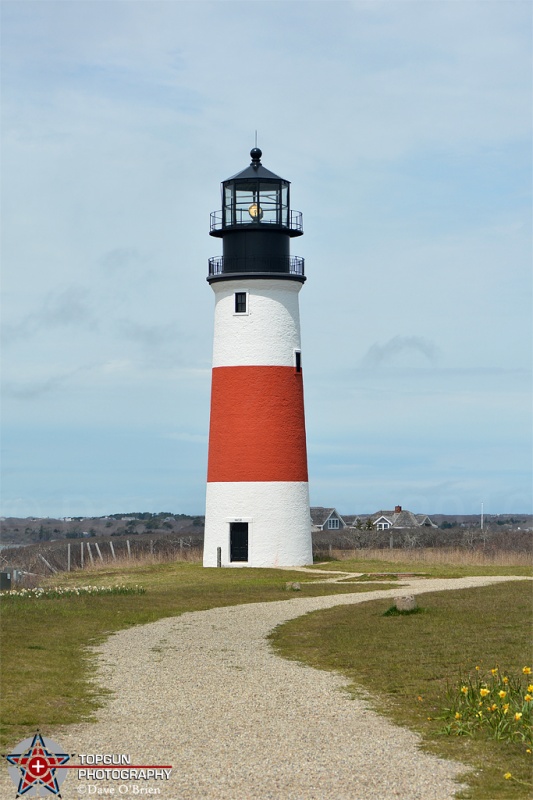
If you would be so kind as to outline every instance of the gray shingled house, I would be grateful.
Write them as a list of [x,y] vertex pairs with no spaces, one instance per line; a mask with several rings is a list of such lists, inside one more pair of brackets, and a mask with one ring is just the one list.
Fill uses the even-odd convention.
[[428,527],[437,528],[438,526],[432,522],[428,515],[420,514],[415,514],[407,510],[403,510],[401,506],[397,505],[393,511],[380,511],[372,515],[372,519],[373,525],[376,530],[383,530],[392,529],[397,530],[421,527]]
[[330,531],[343,529],[347,527],[347,524],[334,508],[314,507],[310,509],[311,515],[312,531],[319,531],[328,530]]

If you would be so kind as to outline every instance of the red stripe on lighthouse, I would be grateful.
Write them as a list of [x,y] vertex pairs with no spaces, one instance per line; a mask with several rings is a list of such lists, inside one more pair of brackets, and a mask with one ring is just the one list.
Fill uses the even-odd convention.
[[211,411],[208,465],[208,482],[236,482],[293,481],[304,482],[308,481],[302,373],[295,372],[294,367],[267,366],[233,366],[213,368],[212,376]]

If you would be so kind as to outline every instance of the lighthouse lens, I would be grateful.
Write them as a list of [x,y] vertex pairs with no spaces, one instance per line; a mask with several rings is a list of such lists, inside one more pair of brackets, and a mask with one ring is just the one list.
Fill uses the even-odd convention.
[[249,206],[248,211],[253,220],[261,220],[263,216],[263,211],[261,207],[257,203],[253,203],[253,204]]

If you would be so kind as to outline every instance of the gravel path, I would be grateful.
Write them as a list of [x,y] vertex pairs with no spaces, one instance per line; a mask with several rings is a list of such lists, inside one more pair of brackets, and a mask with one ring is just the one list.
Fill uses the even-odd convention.
[[[403,800],[451,800],[458,786],[454,779],[465,767],[419,751],[417,735],[394,725],[370,710],[363,699],[352,700],[342,689],[347,679],[282,659],[272,653],[265,638],[275,626],[313,610],[395,596],[486,585],[519,578],[485,577],[461,579],[406,580],[391,590],[235,606],[190,613],[113,634],[99,649],[98,682],[115,693],[98,715],[98,723],[71,726],[54,734],[66,752],[130,754],[133,765],[173,765],[172,777],[167,781],[78,781],[76,773],[70,774],[62,788],[63,800],[104,794],[88,788],[114,790],[114,797],[141,797],[148,788],[162,800]],[[0,778],[0,796],[14,799],[16,792],[4,769]]]

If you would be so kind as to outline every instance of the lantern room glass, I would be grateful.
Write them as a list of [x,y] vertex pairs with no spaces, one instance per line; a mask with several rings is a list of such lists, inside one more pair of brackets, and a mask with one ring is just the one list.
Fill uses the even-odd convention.
[[289,228],[289,182],[281,181],[242,180],[240,181],[230,181],[224,184],[223,193],[223,227],[237,225],[255,224],[276,225]]

